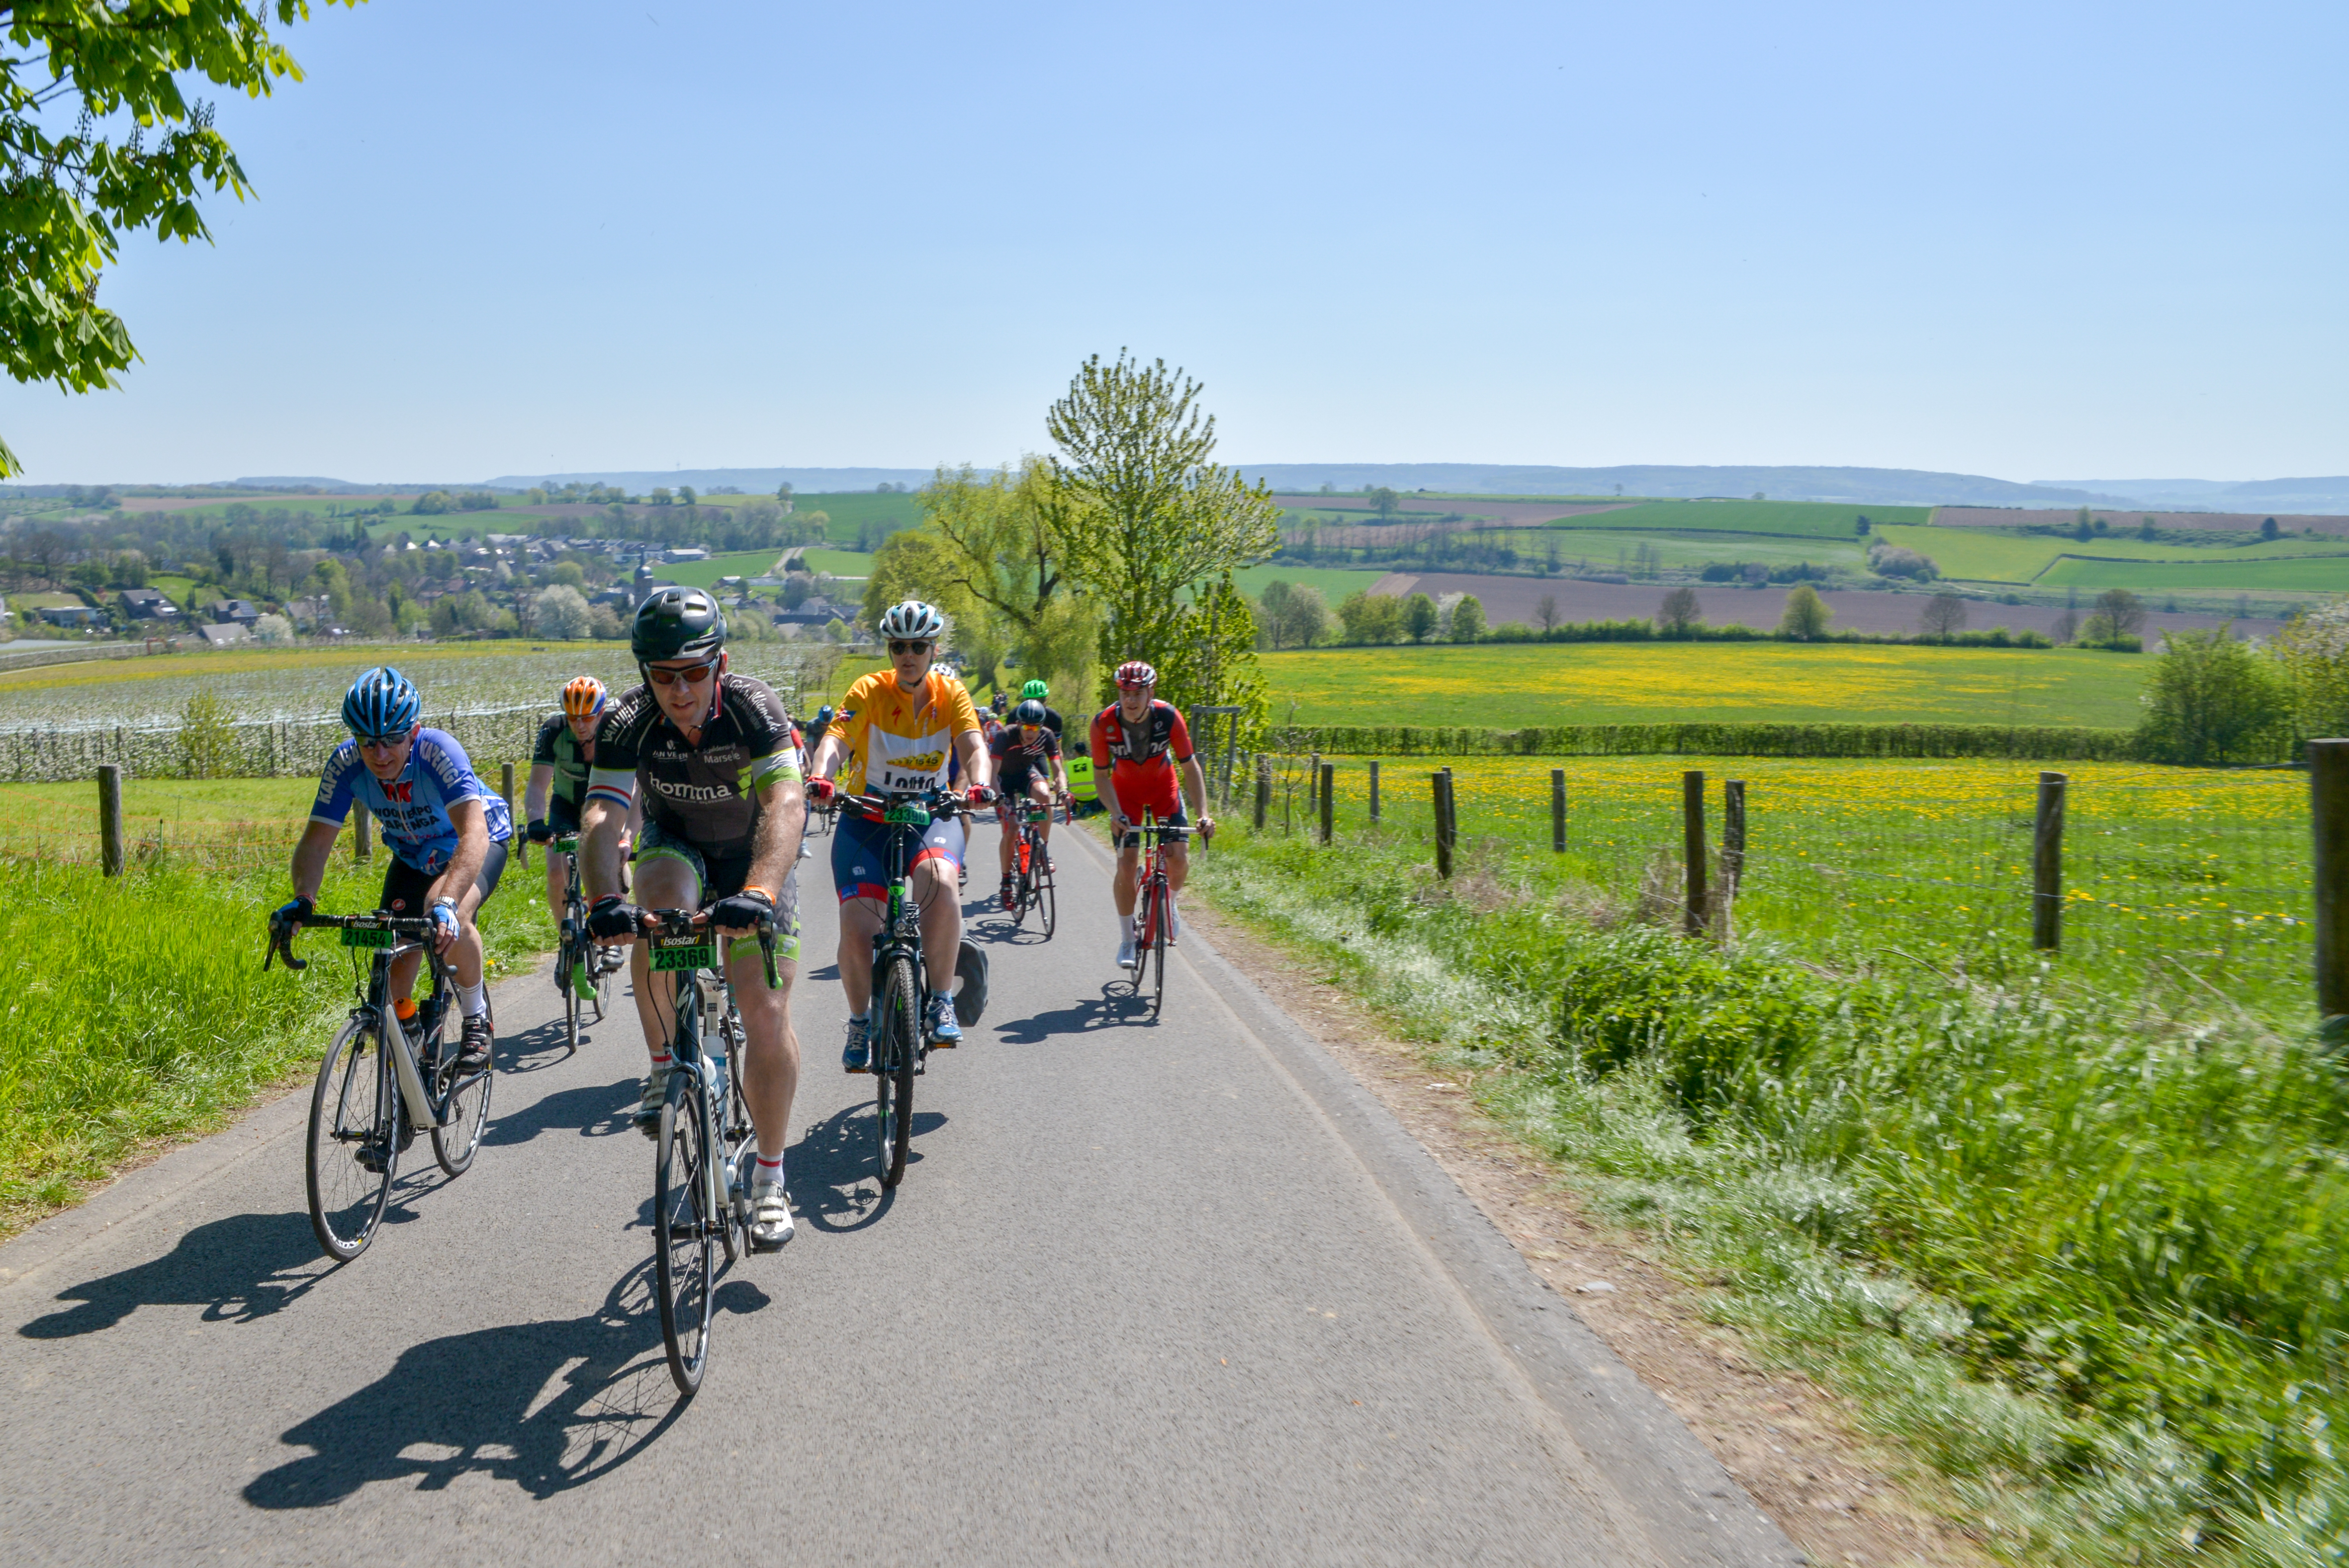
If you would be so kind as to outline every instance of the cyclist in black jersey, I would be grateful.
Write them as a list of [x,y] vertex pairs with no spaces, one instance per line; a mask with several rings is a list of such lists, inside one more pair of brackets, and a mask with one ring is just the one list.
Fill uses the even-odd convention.
[[998,899],[1007,912],[1015,904],[1014,851],[1021,828],[1020,816],[1031,807],[1046,809],[1048,813],[1040,829],[1047,847],[1046,869],[1054,869],[1049,854],[1050,823],[1049,809],[1056,799],[1066,799],[1069,788],[1057,735],[1045,725],[1045,706],[1038,700],[1022,701],[989,742],[998,794],[1001,880]]
[[[750,1182],[752,1246],[762,1251],[780,1247],[793,1233],[782,1161],[800,1062],[788,1005],[798,955],[796,861],[805,818],[801,758],[784,705],[765,683],[727,671],[725,619],[714,599],[702,590],[672,588],[654,593],[638,610],[630,640],[647,682],[614,700],[599,723],[586,801],[585,868],[592,906],[588,930],[599,941],[633,944],[642,911],[619,893],[619,830],[630,808],[641,803],[644,823],[636,857],[636,898],[649,908],[708,909],[712,927],[730,936],[749,933],[762,916],[773,916],[778,988],[768,990],[759,945],[737,941],[728,953],[727,970],[747,1037],[743,1090],[759,1134],[757,1165]],[[668,975],[653,975],[640,947],[632,954],[632,980],[651,1061],[636,1125],[656,1130],[668,1079],[667,1026],[675,989]]]
[[[609,698],[603,682],[593,676],[582,675],[564,686],[563,709],[547,717],[537,733],[525,794],[526,832],[531,841],[543,844],[557,837],[580,833],[590,769],[595,753],[595,734]],[[547,907],[552,914],[561,917],[566,892],[567,870],[561,855],[546,856]],[[639,814],[633,810],[622,837],[623,860],[637,829]]]

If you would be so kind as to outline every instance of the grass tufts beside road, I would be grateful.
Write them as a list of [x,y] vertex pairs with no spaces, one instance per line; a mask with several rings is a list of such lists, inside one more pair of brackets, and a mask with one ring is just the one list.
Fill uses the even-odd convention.
[[[300,945],[312,965],[301,975],[262,967],[266,913],[288,896],[284,861],[274,855],[222,869],[216,862],[165,857],[109,881],[90,865],[0,859],[0,943],[10,957],[13,981],[0,1034],[0,1236],[75,1201],[157,1141],[214,1129],[272,1088],[301,1081],[315,1066],[352,990],[341,950],[313,933]],[[554,933],[531,874],[513,867],[481,920],[496,977],[553,944]],[[380,857],[370,870],[338,858],[320,906],[336,913],[372,907],[384,866]]]
[[1475,1087],[1485,1108],[1552,1159],[1595,1207],[1691,1274],[1721,1282],[1711,1310],[1852,1397],[1863,1421],[1937,1474],[1951,1508],[2005,1554],[2028,1562],[2284,1563],[2339,1561],[2349,1545],[2349,1486],[2329,1433],[2349,1412],[2342,1362],[2349,1310],[2339,1285],[2349,1244],[2349,1080],[2333,1057],[2239,1016],[2180,1016],[2173,995],[2107,995],[2050,970],[1958,984],[1909,962],[1880,968],[1864,943],[1801,958],[1766,938],[1724,952],[1639,921],[1628,888],[1555,889],[1475,852],[1449,885],[1434,879],[1417,835],[1381,829],[1350,834],[1332,849],[1234,831],[1195,860],[1194,887],[1330,972]]

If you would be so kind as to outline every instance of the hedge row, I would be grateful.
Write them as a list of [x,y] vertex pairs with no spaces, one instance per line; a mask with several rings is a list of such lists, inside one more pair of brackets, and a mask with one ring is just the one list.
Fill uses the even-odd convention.
[[2134,731],[2078,727],[2013,727],[1981,724],[1870,724],[1697,722],[1535,727],[1514,730],[1443,727],[1324,726],[1276,733],[1272,744],[1288,751],[1369,756],[1590,755],[1683,754],[1855,758],[2000,758],[2084,761],[2137,760],[2141,757]]

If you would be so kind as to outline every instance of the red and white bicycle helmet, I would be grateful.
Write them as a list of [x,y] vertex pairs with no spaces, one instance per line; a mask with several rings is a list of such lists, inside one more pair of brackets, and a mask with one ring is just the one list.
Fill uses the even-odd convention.
[[1115,672],[1115,684],[1123,688],[1142,687],[1153,687],[1157,684],[1158,676],[1154,667],[1143,660],[1133,660],[1121,665]]

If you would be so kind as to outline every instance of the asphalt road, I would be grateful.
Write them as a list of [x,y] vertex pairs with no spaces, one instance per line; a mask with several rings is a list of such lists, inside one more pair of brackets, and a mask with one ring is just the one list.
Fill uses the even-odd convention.
[[[1144,1021],[1113,965],[1104,856],[1064,841],[1061,932],[1047,944],[978,915],[994,963],[989,1014],[918,1083],[914,1160],[893,1196],[874,1180],[866,1079],[840,1074],[832,894],[822,855],[803,864],[806,955],[794,1008],[808,1059],[787,1166],[801,1227],[787,1250],[739,1263],[721,1285],[710,1368],[699,1397],[681,1405],[668,1378],[648,1289],[650,1145],[628,1128],[644,1054],[626,1005],[570,1058],[545,975],[506,983],[494,1121],[471,1173],[447,1182],[419,1141],[382,1233],[353,1265],[328,1268],[310,1234],[301,1186],[305,1088],[0,1248],[0,1544],[8,1562],[307,1563],[412,1552],[440,1562],[809,1561],[855,1563],[1794,1563],[1796,1553],[1675,1420],[1541,1284],[1387,1113],[1195,935],[1181,950],[1161,1021]],[[992,883],[993,828],[978,830],[972,892]]]

